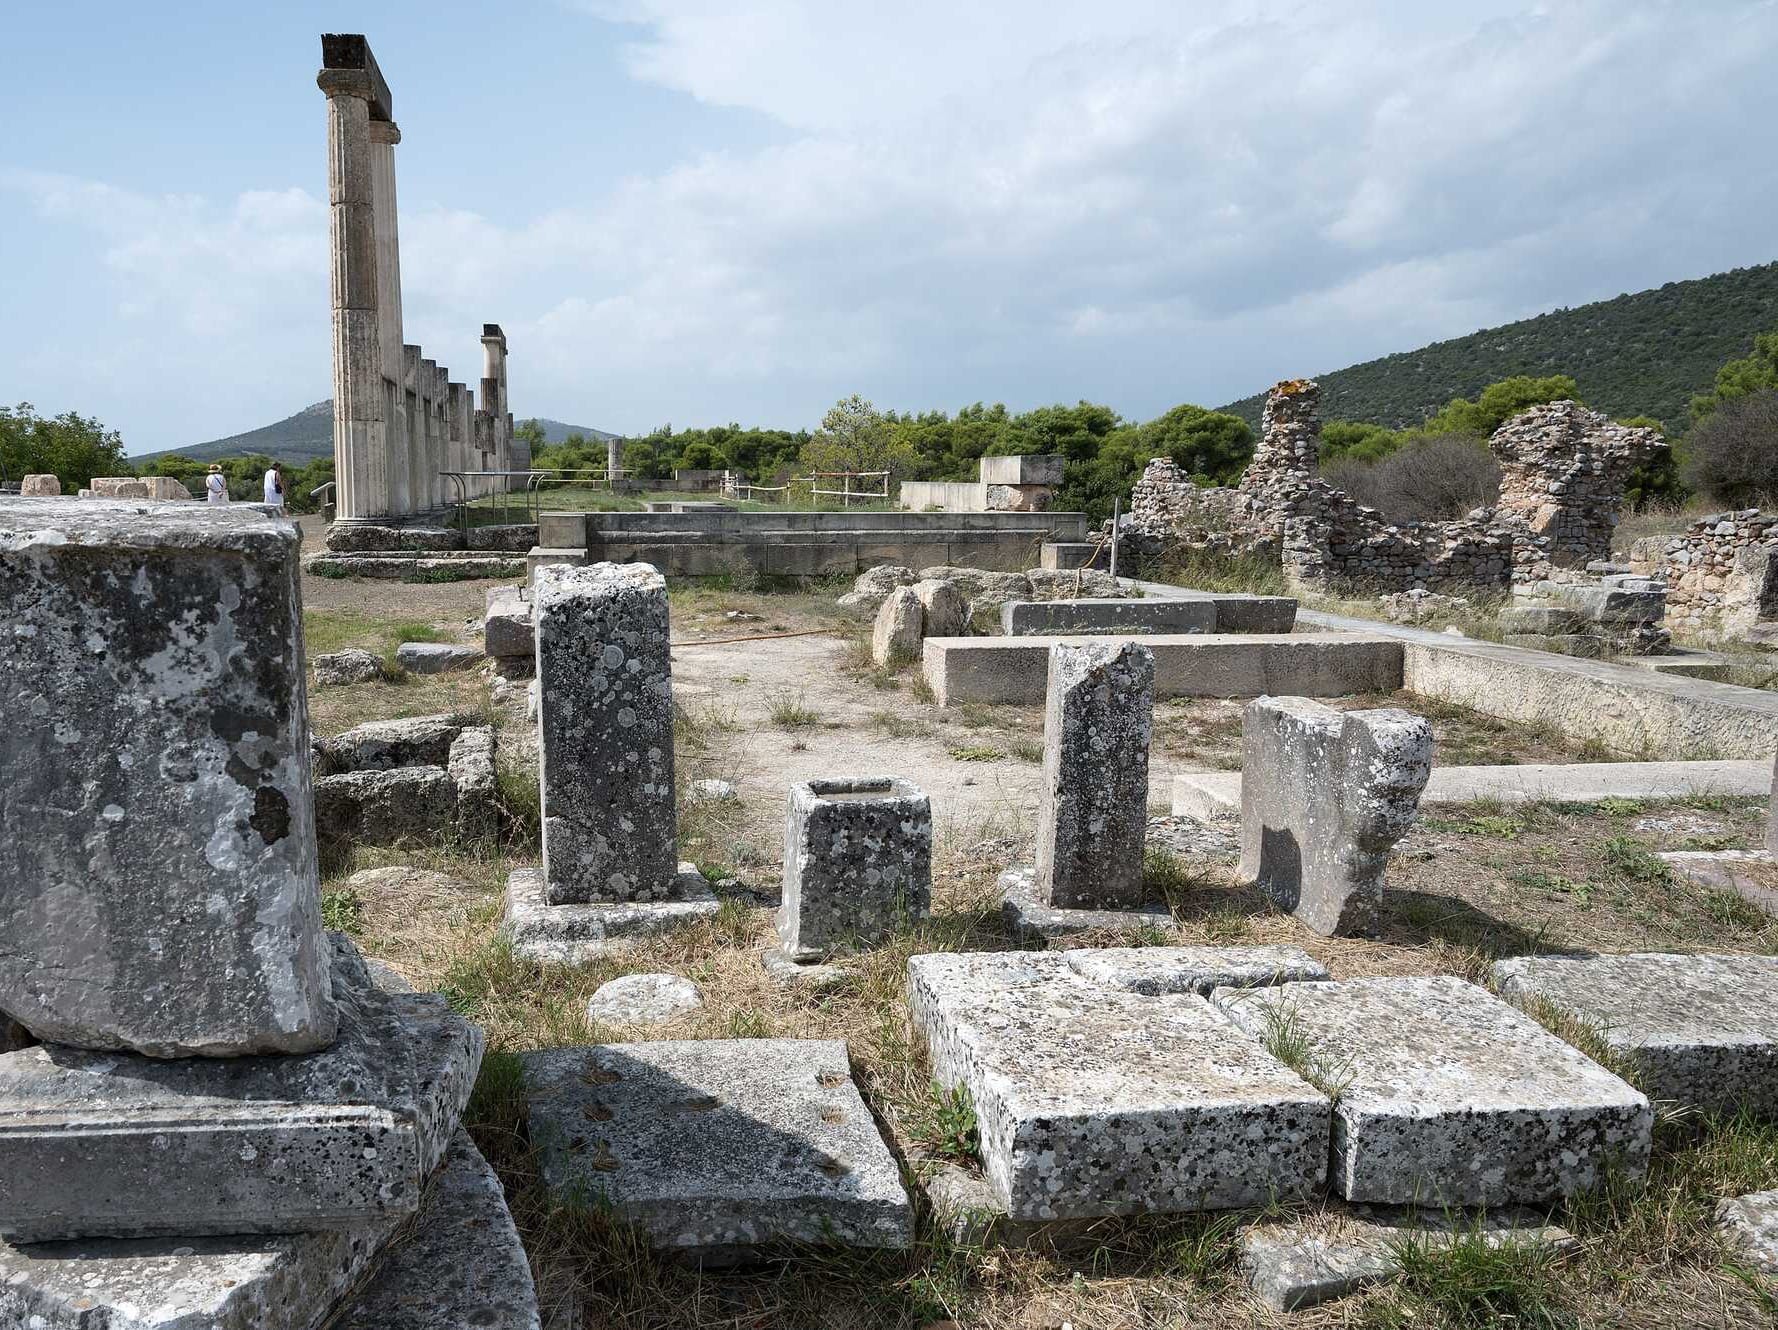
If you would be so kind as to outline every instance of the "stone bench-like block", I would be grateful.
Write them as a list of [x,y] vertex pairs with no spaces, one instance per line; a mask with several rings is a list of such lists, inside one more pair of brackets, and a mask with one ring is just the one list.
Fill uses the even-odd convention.
[[1645,954],[1519,957],[1496,962],[1491,973],[1496,989],[1510,1002],[1533,1011],[1541,1001],[1595,1029],[1608,1046],[1635,1064],[1640,1087],[1652,1098],[1727,1113],[1742,1105],[1763,1116],[1778,1111],[1778,958],[1768,956]]
[[665,900],[675,896],[678,869],[668,604],[665,580],[651,565],[599,563],[583,567],[548,565],[536,570],[533,601],[540,702],[539,721],[545,883],[549,904]]
[[1427,720],[1396,708],[1342,712],[1305,698],[1261,697],[1244,709],[1243,728],[1241,877],[1258,885],[1276,904],[1324,935],[1363,935],[1376,931],[1388,853],[1412,824],[1431,769],[1432,731]]
[[1176,634],[1217,632],[1217,614],[1214,602],[1183,599],[1080,598],[1071,600],[1006,602],[1001,608],[1002,631],[1011,636],[1099,633],[1110,634]]
[[933,1075],[945,1086],[966,1086],[974,1105],[989,1186],[1013,1220],[1026,1221],[1237,1208],[1306,1197],[1320,1190],[1326,1177],[1330,1125],[1328,1100],[1194,993],[1148,996],[1085,978],[1071,969],[1063,953],[934,954],[915,955],[909,962],[909,1010],[931,1053]]
[[[1402,687],[1403,642],[1378,635],[1354,632],[1284,634],[1240,633],[1146,635],[1141,642],[1154,654],[1156,698],[1192,696],[1247,698],[1267,693],[1334,698],[1357,693],[1391,693]],[[1058,642],[1082,645],[1095,640],[1090,636],[1057,636],[926,638],[922,646],[922,671],[940,706],[966,703],[1041,704],[1045,698],[1049,650]]]
[[1353,1201],[1424,1206],[1537,1204],[1597,1187],[1615,1170],[1632,1179],[1646,1171],[1654,1119],[1647,1098],[1484,989],[1454,977],[1434,976],[1291,984],[1278,988],[1218,989],[1210,1000],[1255,1037],[1287,1032],[1306,1042],[1312,1061],[1307,1074],[1338,1093],[1333,1124],[1333,1184],[1339,1195]]
[[295,529],[248,509],[220,511],[198,506],[150,508],[97,500],[17,500],[0,507],[0,670],[7,682],[6,739],[0,750],[0,1006],[46,1041],[165,1057],[311,1051],[333,1039],[335,1023],[320,916]]
[[530,1135],[547,1187],[591,1201],[603,1196],[617,1217],[642,1229],[656,1247],[689,1258],[721,1262],[785,1241],[865,1248],[905,1249],[911,1242],[911,1207],[896,1164],[851,1078],[846,1044],[834,1040],[746,1039],[713,1041],[668,1041],[545,1050],[522,1055],[529,1105]]
[[1151,652],[1140,643],[1090,642],[1085,645],[1057,644],[1050,656],[1044,731],[1045,742],[1036,847],[1036,890],[1039,903],[1057,908],[1090,909],[1135,907],[1143,904],[1143,861],[1147,819],[1148,751],[1152,729],[1154,664]]
[[340,1037],[329,1049],[309,1055],[167,1061],[42,1045],[0,1056],[0,1235],[16,1243],[80,1238],[282,1233],[341,1227],[417,1209],[423,1184],[443,1155],[478,1072],[484,1039],[480,1029],[452,1013],[441,996],[379,992],[354,946],[335,934],[333,964]]
[[488,656],[532,658],[536,650],[531,605],[519,587],[500,587],[487,592],[484,622],[484,647]]
[[932,829],[929,798],[913,783],[886,775],[804,782],[792,786],[787,820],[782,898],[776,926],[783,953],[795,959],[822,959],[843,951],[879,945],[896,931],[924,918],[930,910]]

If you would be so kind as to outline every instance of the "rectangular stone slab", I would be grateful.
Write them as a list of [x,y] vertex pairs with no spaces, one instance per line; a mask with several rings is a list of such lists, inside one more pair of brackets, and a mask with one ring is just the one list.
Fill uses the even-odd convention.
[[1333,1185],[1348,1200],[1388,1204],[1483,1205],[1545,1202],[1597,1186],[1613,1167],[1637,1177],[1647,1168],[1653,1117],[1647,1098],[1487,991],[1454,977],[1433,976],[1293,984],[1273,989],[1217,989],[1211,1000],[1244,1028],[1262,1036],[1281,1025],[1304,1038],[1321,1069],[1310,1073],[1338,1089],[1333,1132]]
[[1162,634],[1209,633],[1217,630],[1217,614],[1214,602],[1185,599],[1082,598],[1066,600],[1006,602],[1001,608],[1002,631],[1009,636],[1097,633],[1116,634]]
[[641,1228],[655,1245],[692,1258],[727,1259],[784,1240],[866,1248],[906,1248],[910,1241],[910,1204],[895,1163],[851,1078],[846,1045],[836,1041],[752,1039],[712,1041],[668,1041],[545,1050],[523,1055],[532,1143],[540,1151],[543,1181],[560,1194],[607,1198],[618,1217]]
[[502,925],[517,956],[544,963],[575,964],[624,948],[643,938],[655,936],[717,914],[721,903],[691,863],[680,863],[676,900],[552,905],[546,902],[543,871],[536,868],[515,869],[508,877]]
[[1768,956],[1644,954],[1522,957],[1496,962],[1491,973],[1495,987],[1511,1003],[1531,1010],[1539,999],[1595,1028],[1607,1044],[1637,1065],[1639,1086],[1651,1097],[1707,1110],[1730,1111],[1741,1104],[1764,1116],[1778,1110],[1778,958]]
[[798,782],[792,786],[787,818],[781,906],[775,922],[783,953],[797,959],[822,959],[838,953],[881,944],[897,930],[913,926],[930,912],[932,825],[930,803],[924,792],[911,782],[885,775]]
[[1330,1125],[1328,1100],[1195,994],[1146,996],[1084,978],[1071,968],[1064,953],[939,954],[916,955],[909,962],[909,1013],[930,1049],[933,1074],[944,1086],[966,1086],[975,1108],[988,1184],[1014,1221],[1045,1220],[1242,1207],[1305,1197],[1319,1191],[1326,1177]]
[[[88,1240],[14,1247],[0,1241],[0,1326],[50,1330],[310,1330],[326,1322],[339,1330],[497,1327],[501,1330],[532,1330],[538,1323],[530,1272],[497,1179],[465,1132],[458,1131],[416,1217],[392,1216],[343,1229],[291,1235]],[[338,1322],[327,1322],[337,1305],[374,1270],[374,1276]],[[422,1265],[428,1273],[423,1289],[412,1275]]]
[[45,1041],[171,1058],[310,1051],[326,1046],[336,1030],[320,916],[295,529],[254,509],[94,500],[0,500],[0,677],[7,681],[0,781],[0,1006]]
[[[1304,634],[1230,633],[1147,636],[1142,641],[1155,655],[1155,696],[1251,697],[1270,692],[1320,697],[1392,692],[1402,687],[1403,643],[1377,634],[1350,632],[1321,632]],[[1049,648],[1058,641],[1080,644],[1095,640],[1089,636],[1067,636],[926,638],[922,645],[922,671],[940,706],[968,703],[1040,704],[1045,698]]]
[[484,1036],[436,995],[380,994],[352,944],[335,934],[335,996],[341,1012],[340,1039],[326,1051],[299,1056],[163,1061],[42,1045],[0,1056],[0,1234],[17,1243],[79,1238],[308,1231],[414,1212],[422,1186],[448,1143],[479,1069]]

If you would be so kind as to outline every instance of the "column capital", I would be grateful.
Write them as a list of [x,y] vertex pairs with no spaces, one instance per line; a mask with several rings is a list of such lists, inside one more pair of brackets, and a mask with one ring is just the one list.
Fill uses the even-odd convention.
[[369,123],[370,140],[373,144],[386,145],[394,145],[401,143],[401,135],[398,127],[394,121],[373,119]]
[[392,96],[363,34],[322,34],[323,67],[317,77],[317,83],[328,96],[359,96],[370,103],[372,120],[392,121]]

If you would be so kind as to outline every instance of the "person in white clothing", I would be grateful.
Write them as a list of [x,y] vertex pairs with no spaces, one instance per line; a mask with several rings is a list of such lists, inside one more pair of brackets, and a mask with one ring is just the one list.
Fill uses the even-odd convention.
[[268,509],[283,510],[285,502],[285,497],[280,466],[276,462],[264,473],[263,484],[263,502]]
[[213,464],[209,467],[205,483],[207,494],[207,501],[214,504],[229,502],[227,483],[218,464]]

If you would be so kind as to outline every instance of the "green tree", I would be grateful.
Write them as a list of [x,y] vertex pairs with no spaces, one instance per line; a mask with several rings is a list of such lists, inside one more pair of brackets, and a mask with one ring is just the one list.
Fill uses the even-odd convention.
[[1711,415],[1723,402],[1736,400],[1762,390],[1778,389],[1778,331],[1755,335],[1752,355],[1728,361],[1717,370],[1712,391],[1694,396],[1689,406],[1694,425]]
[[1161,416],[1140,426],[1136,433],[1137,474],[1149,458],[1165,456],[1197,480],[1217,485],[1234,484],[1251,459],[1255,439],[1251,427],[1239,417],[1187,403],[1176,406]]
[[1323,466],[1333,462],[1346,460],[1369,463],[1378,461],[1402,447],[1403,434],[1374,423],[1332,420],[1324,424],[1321,433],[1320,461]]
[[623,444],[621,452],[621,465],[630,478],[656,479],[666,475],[666,469],[662,464],[660,451],[651,439],[635,439]]
[[685,444],[680,454],[677,465],[681,469],[708,470],[720,470],[729,468],[729,460],[724,453],[706,441],[694,440]]
[[15,486],[24,474],[56,474],[66,494],[88,485],[92,477],[134,474],[124,459],[121,436],[114,430],[106,430],[97,419],[83,417],[72,411],[53,417],[41,417],[27,401],[12,408],[0,407],[0,465]]
[[1576,381],[1568,375],[1557,374],[1543,377],[1516,375],[1487,385],[1474,400],[1454,397],[1443,409],[1427,420],[1418,432],[1427,435],[1464,434],[1487,437],[1507,419],[1530,407],[1564,399],[1579,399]]
[[810,472],[855,472],[888,471],[892,480],[912,474],[918,458],[892,422],[869,401],[855,394],[836,403],[824,416],[819,429],[803,444],[800,456],[803,464]]
[[536,455],[547,446],[547,437],[543,426],[534,418],[515,423],[513,433],[514,441],[529,444],[530,454],[534,460]]

